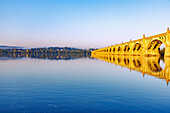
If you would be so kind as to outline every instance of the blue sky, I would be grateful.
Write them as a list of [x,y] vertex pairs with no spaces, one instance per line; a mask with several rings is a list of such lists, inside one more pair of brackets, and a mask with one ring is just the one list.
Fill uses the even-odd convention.
[[75,47],[82,48],[92,48],[90,47],[98,48],[116,44],[117,43],[125,42],[131,40],[142,38],[143,33],[149,36],[164,32],[166,32],[167,27],[170,27],[170,0],[117,0],[0,0],[0,45],[8,45],[30,47],[65,46]]

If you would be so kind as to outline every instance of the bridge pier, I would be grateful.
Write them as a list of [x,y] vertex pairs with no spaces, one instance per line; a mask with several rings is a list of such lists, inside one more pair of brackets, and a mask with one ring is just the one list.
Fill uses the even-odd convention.
[[168,27],[167,32],[166,42],[167,44],[165,48],[165,57],[170,57],[170,32]]
[[165,57],[170,57],[170,46],[169,46],[165,48]]
[[167,44],[165,48],[165,57],[170,57],[170,32],[168,27],[167,31],[167,35],[166,39],[167,41],[166,42]]

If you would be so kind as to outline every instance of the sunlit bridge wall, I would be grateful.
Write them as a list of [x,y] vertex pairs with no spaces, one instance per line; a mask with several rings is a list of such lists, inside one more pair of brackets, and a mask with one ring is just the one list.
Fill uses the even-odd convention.
[[95,50],[96,51],[92,51],[92,55],[116,55],[114,54],[121,55],[127,55],[142,56],[140,55],[149,56],[158,56],[160,55],[160,51],[159,47],[163,44],[165,45],[165,57],[170,56],[170,33],[169,28],[168,28],[166,33],[164,33],[148,37],[144,37],[146,36],[144,34],[142,39],[134,40],[135,41],[130,40],[129,42],[118,44],[111,46]]

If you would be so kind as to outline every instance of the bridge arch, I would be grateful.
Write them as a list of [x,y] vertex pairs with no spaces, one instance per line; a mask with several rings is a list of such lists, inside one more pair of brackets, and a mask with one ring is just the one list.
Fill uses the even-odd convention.
[[160,47],[163,43],[165,46],[165,50],[167,46],[166,42],[158,38],[155,39],[152,39],[148,44],[146,48],[147,52],[147,54],[160,55]]
[[113,51],[112,50],[112,48],[109,48],[109,52]]
[[114,46],[112,51],[115,52],[116,50],[116,48]]
[[140,51],[142,47],[142,44],[140,43],[135,43],[133,46],[132,51]]
[[[147,46],[147,50],[151,49],[155,49],[158,48],[163,44],[164,44],[166,48],[167,45],[166,42],[162,41],[164,40],[157,39],[152,39],[148,44]],[[153,46],[154,46],[154,47],[153,48]]]
[[123,51],[126,52],[130,50],[130,46],[129,45],[125,45]]
[[121,46],[118,46],[118,50],[116,51],[121,52],[122,49]]

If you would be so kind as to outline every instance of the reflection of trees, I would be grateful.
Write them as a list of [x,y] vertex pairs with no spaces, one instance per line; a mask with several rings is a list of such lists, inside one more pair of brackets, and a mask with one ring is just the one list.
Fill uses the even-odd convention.
[[89,57],[90,59],[90,54],[75,53],[69,54],[62,54],[64,53],[58,54],[52,54],[42,53],[44,54],[40,53],[36,53],[32,54],[34,53],[29,54],[25,54],[13,53],[2,53],[4,54],[0,53],[0,57],[4,57],[17,58],[23,58],[25,57],[39,59],[43,59],[58,60],[66,60],[73,59],[84,58]]

